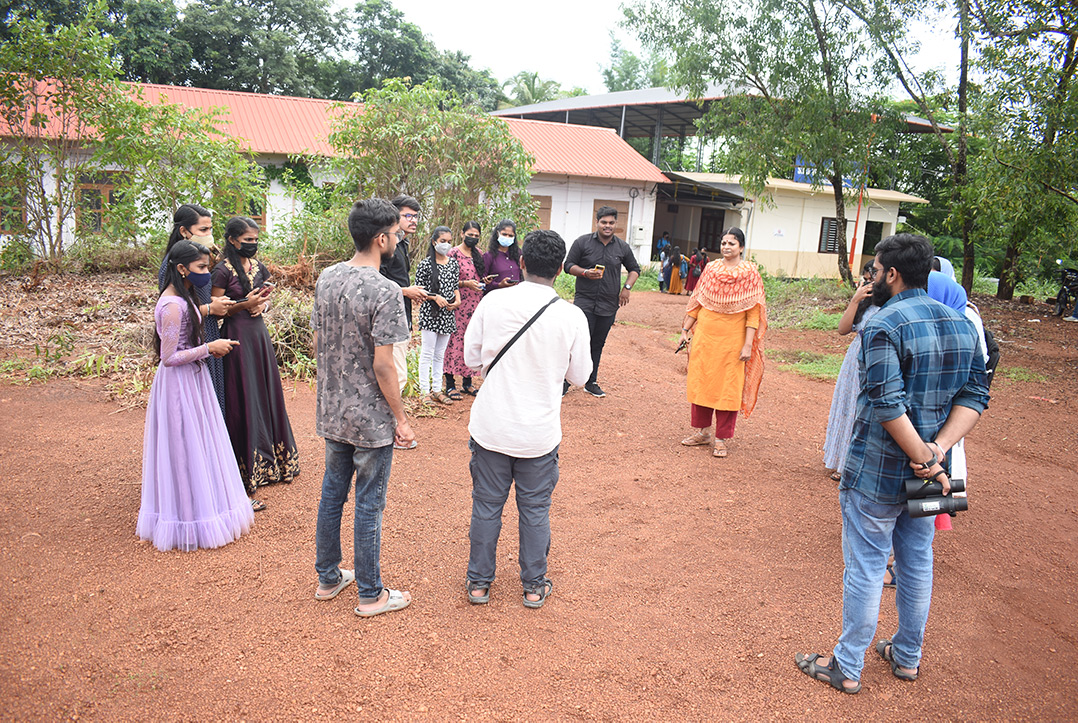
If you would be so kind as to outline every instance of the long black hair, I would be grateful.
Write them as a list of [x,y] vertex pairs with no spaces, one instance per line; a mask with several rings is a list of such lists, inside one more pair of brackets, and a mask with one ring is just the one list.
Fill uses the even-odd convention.
[[[475,267],[477,275],[481,280],[485,274],[485,266],[482,254],[479,249],[477,244],[469,249],[473,263]],[[475,221],[467,221],[462,228],[462,233],[474,229],[481,234],[481,227],[479,223]]]
[[[197,303],[183,276],[176,267],[181,263],[188,268],[202,257],[210,255],[210,249],[199,243],[182,239],[173,244],[165,259],[166,271],[159,284],[159,296],[171,285],[180,297],[186,301],[189,315],[188,332],[188,348],[199,346],[203,341],[203,327],[198,321]],[[157,359],[160,360],[161,340],[155,325],[155,351]]]
[[437,252],[435,251],[434,244],[442,234],[452,234],[451,229],[446,226],[438,226],[433,229],[431,234],[428,253],[427,257],[431,266],[430,273],[429,292],[436,295],[440,293],[440,276],[436,260]]
[[197,224],[200,218],[212,218],[212,214],[208,210],[201,206],[196,204],[182,204],[175,212],[173,218],[173,227],[166,247],[165,254],[167,255],[178,241],[183,239],[181,229],[185,228],[189,229],[193,226]]
[[[229,239],[237,240],[249,230],[259,230],[259,224],[249,217],[234,216],[227,221],[224,232],[224,249],[223,256],[232,266],[239,280],[245,297],[249,295],[252,291],[250,278],[244,273],[241,258]],[[255,264],[260,263],[254,260]]]
[[[517,230],[515,222],[509,219],[503,219],[493,229],[490,240],[489,249],[492,256],[501,248],[498,239],[501,231],[507,228],[512,228],[515,236]],[[515,262],[519,264],[520,258],[520,247],[514,235],[514,243],[505,249],[505,253]]]
[[682,257],[679,246],[674,246],[670,255],[671,263],[672,268],[676,267],[680,269],[680,265]]
[[[873,303],[872,294],[863,299],[859,303],[853,322],[855,324],[859,323],[864,313]],[[862,275],[873,269],[875,261],[871,260],[866,262],[862,270]]]

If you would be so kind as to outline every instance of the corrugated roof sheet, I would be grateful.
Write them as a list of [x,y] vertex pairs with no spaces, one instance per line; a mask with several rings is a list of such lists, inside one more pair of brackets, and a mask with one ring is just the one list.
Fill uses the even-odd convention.
[[659,169],[638,153],[611,129],[597,127],[507,118],[511,131],[536,158],[534,172],[553,174],[653,182],[665,182],[666,178]]
[[330,155],[331,149],[327,142],[333,101],[326,100],[152,84],[131,84],[141,89],[143,98],[150,103],[174,103],[190,107],[205,108],[223,108],[227,111],[220,114],[222,129],[243,142],[247,150],[261,154],[303,154]]
[[[335,102],[326,100],[152,84],[125,84],[140,93],[145,103],[172,103],[194,108],[223,110],[218,116],[221,132],[240,139],[245,149],[256,154],[292,155],[297,154],[332,155],[332,150],[327,141]],[[503,118],[509,125],[512,133],[537,160],[532,172],[637,181],[661,182],[666,180],[659,169],[641,156],[612,130],[598,127]]]
[[[770,190],[785,190],[814,195],[824,193],[831,194],[830,184],[815,190],[811,184],[778,178],[769,178],[766,183],[766,187]],[[906,203],[929,203],[924,199],[913,195],[891,190],[865,187],[865,194],[870,200],[885,201],[896,201]],[[735,174],[692,172],[684,172],[679,175],[704,183],[725,183],[740,184],[740,176]]]

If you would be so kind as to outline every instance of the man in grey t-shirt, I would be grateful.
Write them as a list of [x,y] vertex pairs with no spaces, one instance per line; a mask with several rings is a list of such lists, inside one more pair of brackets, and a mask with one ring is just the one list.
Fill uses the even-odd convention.
[[[381,525],[394,443],[408,447],[415,438],[402,405],[393,354],[393,344],[408,338],[401,287],[379,274],[379,264],[395,252],[400,211],[382,198],[356,202],[347,221],[357,251],[349,261],[334,265],[319,274],[310,324],[315,334],[317,369],[316,432],[325,439],[325,468],[316,529],[316,569],[320,581],[314,597],[323,601],[334,598],[355,578],[360,599],[354,613],[366,617],[407,607],[411,594],[383,587],[380,572]],[[355,480],[354,554],[355,571],[341,569],[340,521],[353,476]]]

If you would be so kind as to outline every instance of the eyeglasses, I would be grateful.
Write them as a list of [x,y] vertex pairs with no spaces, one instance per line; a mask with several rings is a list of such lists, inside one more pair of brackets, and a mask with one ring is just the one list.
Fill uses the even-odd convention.
[[418,214],[414,213],[404,213],[406,214],[401,214],[401,217],[407,220],[415,220],[418,218]]
[[868,273],[871,279],[875,279],[877,276],[880,270],[875,267],[871,267]]

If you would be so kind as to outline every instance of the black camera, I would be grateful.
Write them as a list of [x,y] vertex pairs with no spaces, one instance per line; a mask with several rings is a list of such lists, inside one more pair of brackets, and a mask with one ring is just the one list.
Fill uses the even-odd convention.
[[942,495],[942,484],[934,479],[927,480],[915,479],[906,481],[907,505],[908,514],[912,517],[916,518],[933,516],[945,513],[954,516],[957,512],[968,510],[968,499],[964,497],[954,497],[952,493],[965,491],[964,479],[950,479],[951,494]]

